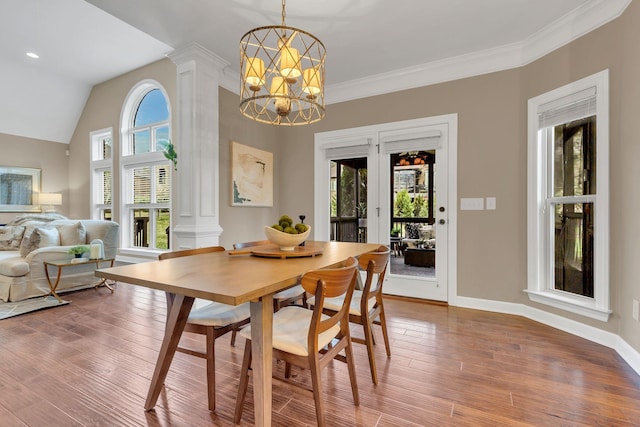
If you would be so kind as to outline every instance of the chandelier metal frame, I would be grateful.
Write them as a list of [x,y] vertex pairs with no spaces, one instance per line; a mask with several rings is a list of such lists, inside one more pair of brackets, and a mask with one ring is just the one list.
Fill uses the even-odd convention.
[[325,114],[324,89],[326,49],[320,40],[304,30],[286,26],[285,0],[282,0],[282,25],[258,27],[244,34],[240,42],[240,70],[241,76],[240,99],[240,110],[243,115],[259,122],[277,125],[301,125],[313,123],[322,119]]

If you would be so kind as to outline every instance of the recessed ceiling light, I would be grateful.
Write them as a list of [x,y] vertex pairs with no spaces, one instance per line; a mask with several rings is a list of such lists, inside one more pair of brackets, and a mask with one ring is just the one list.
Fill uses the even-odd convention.
[[31,58],[35,59],[39,59],[39,55],[33,52],[27,52],[26,55]]

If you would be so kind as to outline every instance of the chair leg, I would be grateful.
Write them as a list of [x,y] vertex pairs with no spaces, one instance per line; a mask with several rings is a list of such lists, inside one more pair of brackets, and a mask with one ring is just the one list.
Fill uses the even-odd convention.
[[377,375],[373,345],[373,340],[372,325],[368,316],[363,316],[362,320],[365,338],[365,344],[367,348],[372,380],[374,384],[378,385],[378,380]]
[[357,383],[355,367],[355,363],[353,355],[351,341],[350,337],[346,338],[349,340],[345,348],[345,354],[347,361],[348,370],[352,389],[352,393],[355,406],[359,406],[359,395]]
[[243,404],[246,397],[246,393],[248,388],[248,379],[249,369],[251,365],[252,360],[251,345],[251,340],[246,340],[242,367],[241,368],[241,374],[238,389],[238,393],[236,401],[236,405],[234,417],[234,420],[236,424],[240,423],[241,418],[243,410]]
[[287,379],[291,377],[291,363],[287,362],[285,362],[285,378],[287,378]]
[[235,347],[236,339],[236,337],[238,329],[233,329],[232,331],[231,342],[231,346],[234,347]]
[[378,344],[376,342],[375,334],[373,332],[373,322],[370,323],[371,329],[371,334],[373,346],[374,345]]
[[391,357],[391,354],[388,334],[386,322],[386,318],[384,308],[382,304],[380,304],[380,313],[379,315],[380,319],[380,323],[382,331],[386,349],[387,357]]
[[206,345],[207,381],[208,404],[210,411],[214,411],[216,406],[215,391],[215,337],[213,328],[207,328],[206,339]]
[[311,375],[313,392],[316,410],[317,422],[318,427],[323,427],[326,425],[325,416],[322,397],[322,383],[320,375],[320,369],[319,362],[317,353],[309,356],[310,358],[309,362],[310,374]]

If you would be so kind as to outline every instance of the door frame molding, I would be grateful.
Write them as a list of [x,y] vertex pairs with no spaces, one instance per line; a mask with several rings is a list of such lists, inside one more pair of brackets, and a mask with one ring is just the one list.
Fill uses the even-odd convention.
[[[329,187],[322,182],[330,175],[329,164],[326,160],[326,151],[334,148],[353,147],[354,153],[366,146],[377,145],[380,134],[384,132],[400,132],[404,130],[410,132],[414,128],[446,125],[448,138],[442,140],[442,145],[446,144],[448,149],[447,182],[448,211],[447,271],[448,303],[456,306],[457,290],[457,163],[458,128],[458,117],[455,113],[444,115],[372,125],[318,133],[314,134],[314,209],[313,226],[314,240],[329,240],[329,211],[327,207],[330,202]],[[373,213],[372,206],[369,206],[368,212]]]

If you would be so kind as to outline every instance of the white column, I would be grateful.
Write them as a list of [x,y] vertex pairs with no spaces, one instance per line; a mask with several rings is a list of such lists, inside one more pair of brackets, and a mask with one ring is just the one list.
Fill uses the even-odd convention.
[[169,58],[177,65],[177,110],[174,114],[175,119],[175,130],[173,140],[178,156],[178,167],[173,188],[173,240],[171,245],[173,249],[182,249],[218,245],[219,239],[222,229],[219,223],[219,106],[218,89],[221,72],[229,63],[196,43],[192,43],[169,54]]

